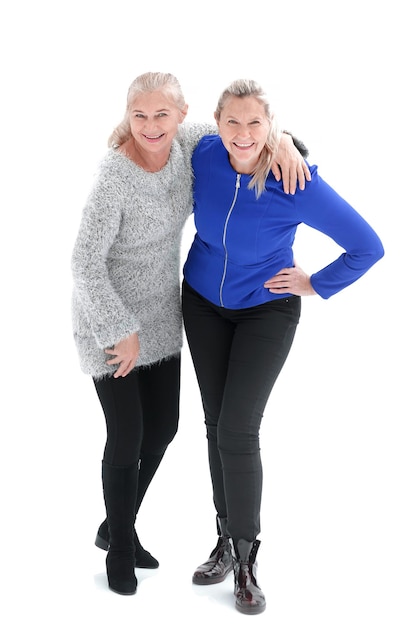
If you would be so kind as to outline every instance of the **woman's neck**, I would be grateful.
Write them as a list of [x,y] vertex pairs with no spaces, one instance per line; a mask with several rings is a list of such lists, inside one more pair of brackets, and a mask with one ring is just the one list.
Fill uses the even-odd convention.
[[235,171],[241,174],[252,175],[254,171],[256,166],[256,162],[254,163],[247,162],[243,163],[238,161],[229,153],[229,160],[230,164]]
[[166,164],[169,158],[170,150],[156,153],[149,152],[138,146],[133,137],[120,146],[119,150],[129,158],[137,165],[148,172],[156,172],[161,170]]

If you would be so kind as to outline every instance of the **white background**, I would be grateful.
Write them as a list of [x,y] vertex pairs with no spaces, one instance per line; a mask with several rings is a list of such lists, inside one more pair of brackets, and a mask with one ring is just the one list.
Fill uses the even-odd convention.
[[[248,619],[233,608],[232,577],[217,587],[197,588],[190,583],[194,568],[207,557],[216,540],[201,405],[186,345],[184,349],[180,429],[143,503],[137,526],[143,544],[161,561],[159,571],[138,571],[138,593],[130,598],[109,592],[105,574],[105,553],[93,546],[96,530],[104,515],[99,468],[105,437],[104,422],[91,380],[80,372],[72,337],[70,311],[71,288],[70,257],[86,195],[110,133],[123,115],[128,85],[144,71],[170,71],[178,76],[190,105],[189,119],[211,121],[218,95],[230,80],[243,76],[259,80],[272,95],[280,124],[304,140],[323,177],[364,215],[381,236],[387,255],[357,283],[328,301],[304,298],[302,317],[294,347],[268,404],[260,436],[265,474],[258,579],[267,597],[267,611],[252,620],[278,626],[416,626],[416,511],[415,293],[416,133],[415,67],[416,51],[412,3],[365,0],[342,3],[323,0],[290,2],[212,0],[208,2],[75,1],[71,2],[26,1],[1,5],[1,211],[2,333],[1,489],[0,616],[2,624],[72,624],[199,623],[241,623]],[[339,254],[329,240],[301,228],[296,243],[297,261],[311,273]],[[190,220],[184,235],[184,255],[194,230]]]

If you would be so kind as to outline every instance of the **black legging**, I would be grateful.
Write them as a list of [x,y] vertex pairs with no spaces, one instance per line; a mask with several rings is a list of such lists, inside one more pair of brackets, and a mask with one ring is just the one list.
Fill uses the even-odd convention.
[[301,298],[294,296],[276,300],[254,307],[237,310],[226,309],[211,304],[184,282],[182,292],[183,314],[186,334],[202,398],[207,432],[209,461],[213,490],[214,503],[218,516],[228,520],[228,533],[235,539],[255,540],[260,531],[260,513],[262,489],[262,468],[259,444],[259,432],[264,410],[271,391],[291,348],[301,311]]
[[107,464],[126,467],[140,461],[137,510],[167,448],[177,432],[179,416],[180,356],[145,367],[136,369],[124,377],[115,378],[111,376],[99,380],[93,379],[102,406],[106,421],[107,435],[103,458]]

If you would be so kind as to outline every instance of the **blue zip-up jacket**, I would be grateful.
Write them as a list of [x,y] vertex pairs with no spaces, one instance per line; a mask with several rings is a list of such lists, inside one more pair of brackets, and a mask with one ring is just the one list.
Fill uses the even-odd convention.
[[271,171],[267,179],[265,190],[258,199],[254,189],[247,189],[250,175],[238,174],[230,165],[228,155],[220,137],[214,135],[202,138],[194,151],[192,161],[195,176],[194,187],[194,215],[196,234],[184,267],[184,278],[191,287],[214,304],[231,309],[247,308],[290,295],[272,293],[264,287],[264,282],[283,269],[295,266],[292,248],[298,224],[303,223],[329,236],[345,251],[334,261],[311,276],[311,283],[315,291],[323,298],[327,299],[357,280],[385,254],[380,238],[365,220],[319,176],[316,165],[310,166],[312,181],[306,183],[306,189],[291,195],[283,192],[282,182],[277,182]]

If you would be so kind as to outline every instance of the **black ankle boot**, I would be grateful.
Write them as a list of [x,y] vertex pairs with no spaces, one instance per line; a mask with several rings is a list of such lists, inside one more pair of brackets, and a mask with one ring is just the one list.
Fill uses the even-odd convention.
[[127,467],[121,467],[113,466],[103,462],[102,467],[103,490],[110,536],[110,546],[106,560],[106,566],[109,588],[122,595],[131,595],[135,593],[137,588],[137,581],[134,570],[135,566],[135,549],[133,539],[134,512],[136,498],[138,469],[137,464]]
[[256,570],[257,568],[256,557],[260,542],[259,540],[251,542],[241,539],[232,542],[234,551],[234,570],[235,588],[234,592],[236,599],[235,605],[237,610],[246,614],[258,614],[264,611],[266,607],[266,602],[265,597],[256,580]]
[[209,559],[197,568],[193,575],[192,580],[194,584],[204,585],[221,583],[233,569],[233,559],[231,549],[230,539],[227,534],[226,525],[227,519],[217,517],[217,527],[219,538],[216,546],[211,553]]
[[[159,562],[148,551],[144,549],[140,543],[135,528],[134,531],[135,561],[135,567],[138,568],[155,569],[159,567]],[[108,551],[110,546],[109,541],[109,534],[107,520],[106,518],[101,524],[98,530],[95,541],[96,546],[104,550]]]

